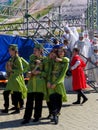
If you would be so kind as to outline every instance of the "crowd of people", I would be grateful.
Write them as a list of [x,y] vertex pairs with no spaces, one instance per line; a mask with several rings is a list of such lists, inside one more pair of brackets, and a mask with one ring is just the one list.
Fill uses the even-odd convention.
[[[53,42],[54,44],[53,48],[47,56],[43,56],[43,48],[42,44],[35,44],[34,48],[33,53],[29,58],[29,63],[19,56],[18,51],[18,46],[15,44],[11,44],[9,47],[9,52],[11,57],[6,64],[6,70],[8,77],[8,82],[5,89],[3,93],[4,101],[4,109],[0,111],[2,112],[0,113],[8,113],[9,111],[9,95],[11,95],[12,103],[15,106],[10,110],[15,110],[10,114],[18,114],[20,113],[20,109],[23,107],[24,103],[24,98],[26,98],[26,102],[23,120],[21,123],[22,125],[30,122],[33,112],[33,122],[39,122],[39,121],[42,116],[42,112],[43,100],[45,100],[49,111],[49,115],[46,117],[56,124],[58,124],[60,112],[62,107],[62,103],[67,101],[67,97],[66,88],[64,85],[64,79],[66,78],[66,74],[70,71],[72,76],[72,83],[73,89],[77,94],[77,100],[72,104],[84,104],[88,99],[82,90],[86,88],[87,87],[86,83],[86,79],[89,78],[89,68],[90,66],[90,70],[94,70],[94,74],[97,85],[98,85],[98,42],[97,38],[93,38],[93,42],[90,41],[88,36],[88,32],[86,31],[82,33],[78,33],[76,29],[74,27],[71,31],[71,28],[67,27],[64,28],[65,33],[62,35],[61,39],[62,43],[56,39],[55,38]],[[28,78],[29,78],[27,85],[25,84],[24,79],[24,73],[26,73]]]

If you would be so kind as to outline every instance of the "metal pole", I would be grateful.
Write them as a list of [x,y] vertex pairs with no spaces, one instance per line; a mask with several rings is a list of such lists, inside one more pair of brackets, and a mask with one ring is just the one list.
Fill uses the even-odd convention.
[[87,8],[86,15],[86,19],[87,29],[89,29],[89,17],[88,19],[89,15],[89,0],[87,0]]
[[[89,15],[90,19],[89,18],[90,21],[90,27],[89,25],[90,29],[90,39],[93,39],[94,35],[94,0],[90,0],[90,5],[89,9],[90,17]],[[91,10],[91,11],[90,12],[90,10]]]
[[92,0],[92,29],[94,33],[94,0]]
[[25,12],[26,18],[26,34],[28,38],[28,31],[29,31],[28,27],[29,23],[28,18],[28,0],[26,0],[26,14]]
[[[61,6],[59,6],[59,28],[61,25]],[[59,38],[60,36],[60,29],[59,31]]]
[[97,31],[98,29],[98,0],[97,1]]

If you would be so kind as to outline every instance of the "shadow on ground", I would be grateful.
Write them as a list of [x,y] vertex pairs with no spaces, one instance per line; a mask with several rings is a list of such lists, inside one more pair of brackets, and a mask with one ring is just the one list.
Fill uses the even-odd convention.
[[39,121],[41,122],[33,123],[33,120],[32,120],[27,124],[23,125],[20,123],[24,120],[23,119],[19,119],[10,121],[1,122],[0,125],[0,129],[12,128],[19,127],[27,126],[36,125],[47,125],[51,123],[50,120],[45,119],[47,118],[43,118]]

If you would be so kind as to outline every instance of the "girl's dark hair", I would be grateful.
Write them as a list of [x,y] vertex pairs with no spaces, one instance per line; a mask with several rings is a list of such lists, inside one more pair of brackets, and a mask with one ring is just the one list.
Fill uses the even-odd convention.
[[69,43],[67,39],[64,39],[64,43],[63,41],[64,45],[66,42],[68,44]]
[[53,42],[55,44],[59,43],[58,42],[58,39],[54,39]]
[[64,55],[66,55],[66,49],[64,48],[59,48],[57,51],[57,55],[59,58],[58,53],[59,49],[63,50],[64,51]]
[[77,48],[73,48],[73,51],[77,52],[78,54],[80,50]]

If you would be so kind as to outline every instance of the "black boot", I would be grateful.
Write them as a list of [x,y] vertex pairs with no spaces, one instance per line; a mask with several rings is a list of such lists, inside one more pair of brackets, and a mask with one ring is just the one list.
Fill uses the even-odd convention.
[[53,119],[52,117],[51,122],[55,122],[53,123],[58,124],[59,120],[59,116],[57,115],[53,115]]
[[8,110],[15,110],[17,108],[13,107]]
[[8,109],[3,109],[5,110],[1,110],[1,113],[8,113]]
[[77,101],[75,102],[72,103],[74,104],[80,104],[80,99],[81,97],[79,93],[77,95]]
[[78,101],[74,102],[72,103],[74,104],[80,104],[80,102]]
[[16,110],[11,113],[12,114],[16,114],[20,113],[20,109],[18,107]]
[[84,104],[88,99],[81,90],[80,93],[80,94],[83,99],[83,100],[81,104]]
[[83,98],[82,104],[83,104],[88,100],[85,96],[85,98]]

